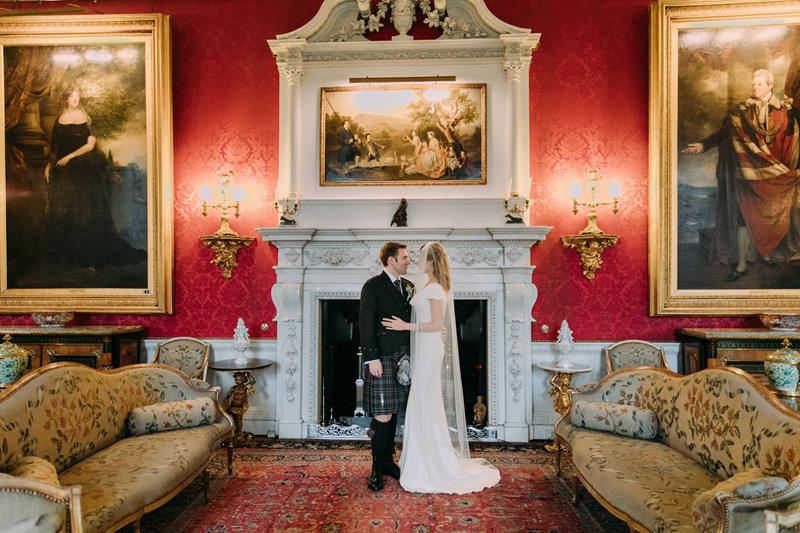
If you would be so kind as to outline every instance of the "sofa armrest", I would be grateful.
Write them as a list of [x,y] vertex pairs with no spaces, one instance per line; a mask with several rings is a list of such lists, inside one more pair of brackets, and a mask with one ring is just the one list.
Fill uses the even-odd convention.
[[782,510],[788,505],[800,501],[800,477],[790,482],[782,478],[773,476],[759,469],[751,469],[739,473],[698,495],[692,506],[692,519],[697,531],[702,532],[748,533],[765,531],[764,511],[769,509],[774,510]]
[[598,390],[600,386],[600,381],[589,381],[571,389],[570,389],[569,393],[571,396],[577,394],[590,394]]
[[765,529],[766,533],[778,533],[785,528],[797,528],[800,524],[800,505],[791,505],[785,512],[770,510],[764,510],[765,520]]
[[39,533],[69,531],[73,533],[83,533],[80,500],[80,486],[61,487],[40,481],[6,474],[0,474],[0,514],[3,524],[3,531],[14,533],[33,532]]

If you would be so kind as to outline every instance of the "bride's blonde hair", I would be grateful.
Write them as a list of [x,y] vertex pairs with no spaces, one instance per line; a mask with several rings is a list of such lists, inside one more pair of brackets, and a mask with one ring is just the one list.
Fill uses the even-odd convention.
[[443,246],[437,242],[431,242],[426,245],[427,253],[427,261],[432,262],[432,276],[436,282],[440,284],[446,292],[451,290],[451,276],[449,262],[447,254]]

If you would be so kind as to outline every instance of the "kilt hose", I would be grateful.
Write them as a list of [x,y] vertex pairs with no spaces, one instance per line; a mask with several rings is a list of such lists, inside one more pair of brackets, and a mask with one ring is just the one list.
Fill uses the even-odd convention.
[[371,416],[402,413],[406,407],[410,386],[402,386],[396,379],[397,363],[405,353],[399,352],[388,355],[382,355],[380,358],[382,366],[382,376],[378,378],[372,376],[367,368],[365,374],[365,410]]

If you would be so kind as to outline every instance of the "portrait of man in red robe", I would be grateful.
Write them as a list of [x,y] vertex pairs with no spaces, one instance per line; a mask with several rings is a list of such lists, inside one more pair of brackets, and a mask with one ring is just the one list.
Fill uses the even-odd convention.
[[[688,80],[682,80],[687,93],[695,95],[723,81],[737,83],[739,91],[749,89],[747,98],[734,99],[736,89],[728,87],[725,102],[728,110],[713,132],[695,141],[684,142],[679,165],[679,225],[683,223],[680,249],[688,256],[679,259],[679,289],[765,289],[800,288],[800,112],[793,98],[800,80],[800,62],[796,46],[785,47],[787,43],[799,43],[797,29],[786,29],[783,35],[774,34],[775,42],[762,41],[748,47],[725,51],[725,47],[700,46],[686,62],[704,67],[715,75],[695,74],[690,91]],[[699,111],[697,98],[683,109],[698,108],[697,114],[685,113],[679,121],[687,130],[702,131],[712,122],[712,110]],[[745,67],[756,62],[780,67],[780,77],[767,68],[749,69],[749,77],[745,73]],[[709,157],[715,155],[714,170],[710,172]],[[705,156],[705,164],[694,160]],[[743,55],[751,60],[737,62]],[[696,235],[696,246],[691,240],[691,234]],[[693,186],[701,181],[706,187]]]

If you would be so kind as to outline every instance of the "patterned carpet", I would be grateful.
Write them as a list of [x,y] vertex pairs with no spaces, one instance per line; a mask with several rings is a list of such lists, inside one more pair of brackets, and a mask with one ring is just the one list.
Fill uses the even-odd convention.
[[586,495],[584,500],[590,500],[576,509],[571,505],[569,484],[555,480],[552,455],[529,445],[472,445],[473,456],[486,458],[500,468],[502,479],[499,485],[479,493],[461,496],[413,494],[403,491],[396,480],[386,478],[385,490],[374,493],[364,487],[370,468],[370,456],[366,443],[354,442],[260,440],[256,448],[236,449],[233,476],[228,476],[224,463],[224,451],[219,451],[212,463],[212,480],[209,504],[204,506],[200,482],[195,482],[163,507],[145,516],[142,526],[145,532],[178,531],[220,533],[252,531],[345,533],[350,532],[503,532],[546,533],[627,531],[626,527],[605,512]]

